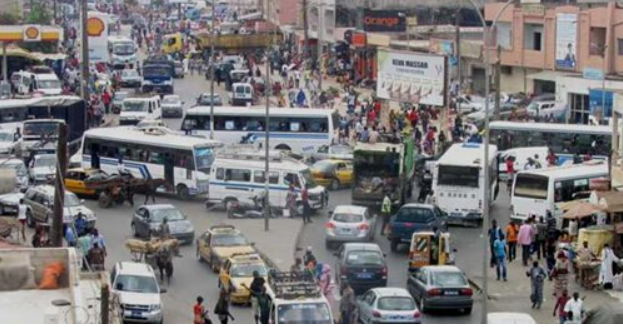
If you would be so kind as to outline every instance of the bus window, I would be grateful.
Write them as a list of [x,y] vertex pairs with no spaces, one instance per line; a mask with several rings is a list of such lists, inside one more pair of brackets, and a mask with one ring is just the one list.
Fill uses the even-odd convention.
[[514,196],[536,199],[546,200],[548,192],[548,185],[549,181],[547,177],[540,176],[536,175],[522,174],[518,174],[515,181]]
[[226,172],[227,181],[244,182],[250,182],[251,180],[251,172],[250,170],[242,169],[227,169]]
[[288,185],[293,184],[294,187],[296,188],[300,188],[301,186],[298,176],[298,174],[290,173],[289,173],[285,176],[284,180],[284,184]]
[[225,176],[225,170],[222,168],[218,168],[216,172],[216,179],[219,180],[223,180]]

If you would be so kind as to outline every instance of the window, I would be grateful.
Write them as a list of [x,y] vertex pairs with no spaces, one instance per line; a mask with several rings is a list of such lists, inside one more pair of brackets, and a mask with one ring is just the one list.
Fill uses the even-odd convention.
[[507,22],[499,22],[498,20],[496,27],[497,44],[503,49],[507,50],[512,49],[512,31],[511,24]]
[[465,167],[457,166],[439,165],[438,172],[438,184],[441,185],[458,186],[475,188],[479,188],[479,173],[480,169],[477,167]]
[[293,184],[295,188],[300,188],[301,186],[299,179],[298,174],[293,173],[289,173],[285,176],[284,180],[284,184],[288,185]]
[[617,39],[617,52],[619,56],[623,56],[623,39],[619,38],[620,39]]
[[590,39],[589,46],[589,55],[603,56],[605,52],[606,34],[606,28],[598,27],[591,27],[590,30],[589,41]]
[[[254,171],[254,182],[262,184],[265,183],[264,171]],[[272,184],[278,184],[279,180],[279,173],[277,172],[270,172],[269,175],[269,183]]]
[[222,168],[218,168],[216,171],[216,179],[219,180],[223,180],[224,178],[224,169]]
[[542,51],[543,45],[543,24],[528,24],[524,24],[524,48],[528,50]]
[[547,199],[549,179],[548,177],[544,176],[525,174],[519,174],[516,178],[515,182],[514,191],[514,196],[536,199],[540,199],[544,200]]
[[227,169],[226,174],[226,180],[231,181],[246,182],[250,182],[251,178],[251,172],[250,170],[240,169]]

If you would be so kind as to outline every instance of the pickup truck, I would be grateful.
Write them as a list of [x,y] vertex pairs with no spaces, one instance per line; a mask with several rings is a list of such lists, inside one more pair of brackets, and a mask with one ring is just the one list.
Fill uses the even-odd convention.
[[413,203],[402,206],[390,219],[388,239],[390,242],[390,248],[392,252],[396,252],[400,244],[410,244],[414,232],[423,231],[432,231],[433,227],[437,227],[441,233],[447,231],[446,214],[434,205],[426,204]]

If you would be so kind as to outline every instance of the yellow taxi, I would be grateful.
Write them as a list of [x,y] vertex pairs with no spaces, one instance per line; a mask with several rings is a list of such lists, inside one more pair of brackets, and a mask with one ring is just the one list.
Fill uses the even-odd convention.
[[250,304],[251,294],[247,287],[250,287],[253,280],[253,272],[257,271],[262,278],[267,278],[269,268],[257,253],[239,253],[233,255],[223,263],[219,276],[219,282],[220,286],[229,291],[231,302],[237,304]]
[[65,179],[65,188],[70,191],[78,195],[95,196],[97,195],[97,190],[87,188],[85,181],[92,181],[105,180],[109,178],[109,175],[103,171],[99,169],[91,169],[75,168],[68,170]]
[[196,252],[197,258],[201,261],[206,261],[214,272],[218,272],[223,263],[233,255],[237,253],[257,253],[252,243],[249,242],[240,230],[231,225],[216,225],[211,227],[196,240]]
[[318,161],[312,165],[311,170],[312,175],[317,184],[327,187],[333,190],[337,190],[341,187],[350,186],[353,182],[353,166],[352,161],[335,159],[327,159]]

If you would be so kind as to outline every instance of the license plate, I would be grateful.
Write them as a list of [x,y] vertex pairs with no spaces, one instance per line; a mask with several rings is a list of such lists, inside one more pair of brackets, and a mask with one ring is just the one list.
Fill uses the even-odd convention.
[[408,317],[402,316],[390,316],[389,318],[392,320],[404,320]]
[[142,317],[142,312],[138,311],[131,311],[131,316],[134,317]]
[[446,295],[455,296],[459,294],[459,292],[457,291],[444,291],[444,295]]
[[372,273],[358,273],[357,276],[358,278],[365,279],[370,279],[374,276],[373,275]]
[[340,231],[341,234],[351,234],[352,232],[352,230],[347,228],[341,228]]

